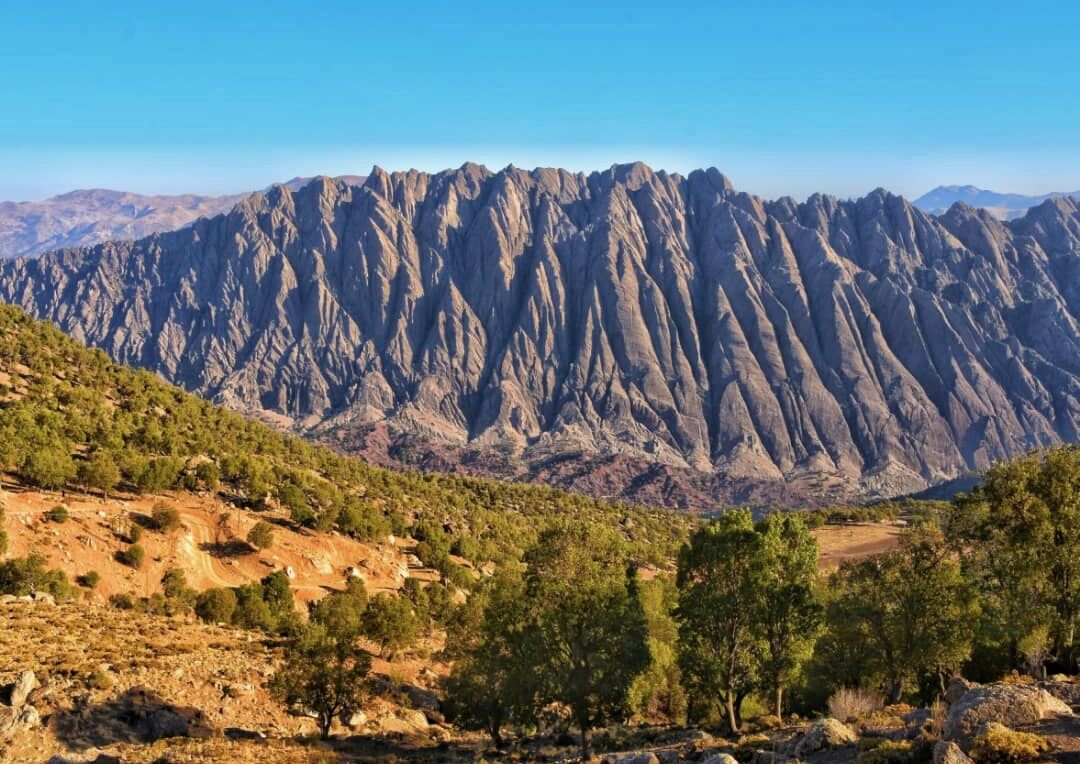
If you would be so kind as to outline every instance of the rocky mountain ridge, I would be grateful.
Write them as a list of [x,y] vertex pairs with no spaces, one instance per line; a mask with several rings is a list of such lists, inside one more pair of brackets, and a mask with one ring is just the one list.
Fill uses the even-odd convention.
[[[147,195],[104,189],[83,189],[32,202],[0,202],[0,258],[34,256],[58,249],[92,245],[111,240],[139,239],[155,233],[178,229],[201,217],[210,217],[227,212],[249,193],[214,196],[190,194],[172,195]],[[310,182],[311,178],[296,177],[282,184],[295,191]],[[340,176],[341,180],[354,184],[363,183],[363,176]]]
[[[734,500],[782,496],[785,501],[890,495],[920,489],[1040,444],[1080,440],[1080,210],[1072,199],[1053,198],[1008,224],[961,203],[937,218],[880,189],[855,202],[814,195],[805,202],[767,201],[737,191],[715,168],[678,176],[633,163],[586,175],[551,169],[490,171],[474,164],[436,174],[373,170],[361,187],[320,177],[296,192],[282,186],[251,196],[223,215],[138,241],[108,243],[0,265],[0,295],[125,363],[146,367],[202,395],[341,445],[363,448],[379,430],[432,446],[450,467],[564,483],[569,470],[579,490],[706,509]],[[381,447],[387,459],[400,459],[399,439]],[[581,465],[619,465],[615,475],[590,468]]]

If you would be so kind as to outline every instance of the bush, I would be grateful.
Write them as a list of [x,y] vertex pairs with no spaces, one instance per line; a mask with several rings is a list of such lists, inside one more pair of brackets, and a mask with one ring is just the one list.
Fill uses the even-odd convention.
[[885,739],[864,738],[860,743],[860,751],[857,758],[857,764],[908,764],[915,760],[915,753],[911,742],[906,740],[896,741]]
[[51,521],[59,523],[65,523],[69,518],[69,512],[67,508],[61,505],[57,505],[49,511],[48,516]]
[[883,707],[884,703],[880,695],[870,690],[859,688],[841,688],[830,697],[828,702],[829,716],[844,722],[854,721],[868,716]]
[[128,536],[132,544],[138,543],[141,540],[143,531],[141,527],[137,525],[133,525],[130,530]]
[[265,521],[258,521],[250,530],[247,536],[247,542],[257,549],[264,550],[271,548],[274,540],[273,526],[269,523]]
[[988,764],[1009,764],[1036,759],[1051,749],[1049,742],[1035,734],[1016,731],[996,722],[989,722],[983,732],[974,738],[971,755],[975,761]]
[[58,600],[71,599],[74,595],[74,589],[68,580],[65,573],[58,569],[46,569],[44,556],[32,554],[27,557],[10,559],[0,563],[0,594],[10,594],[22,597],[35,592],[48,593]]
[[89,589],[92,589],[96,587],[100,580],[100,575],[97,571],[91,570],[77,577],[76,581],[79,585]]
[[110,605],[121,610],[132,610],[135,606],[134,598],[130,594],[124,593],[118,593],[110,596],[109,601]]
[[152,521],[155,529],[166,534],[180,528],[180,514],[176,508],[160,501],[153,509],[152,514]]
[[202,620],[211,623],[231,623],[237,607],[237,596],[231,589],[221,588],[213,588],[201,592],[196,599],[195,612]]
[[116,553],[116,559],[122,563],[136,569],[140,568],[145,558],[145,550],[137,544],[133,544],[126,550],[121,550]]

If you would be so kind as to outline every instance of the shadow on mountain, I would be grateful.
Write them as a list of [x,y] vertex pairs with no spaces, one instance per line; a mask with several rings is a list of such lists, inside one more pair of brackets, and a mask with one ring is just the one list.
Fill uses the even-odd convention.
[[202,711],[169,703],[152,690],[136,686],[105,702],[94,704],[76,702],[73,707],[59,710],[52,715],[50,726],[55,736],[70,749],[81,750],[120,742],[149,743],[163,738],[180,737],[208,737],[212,732]]

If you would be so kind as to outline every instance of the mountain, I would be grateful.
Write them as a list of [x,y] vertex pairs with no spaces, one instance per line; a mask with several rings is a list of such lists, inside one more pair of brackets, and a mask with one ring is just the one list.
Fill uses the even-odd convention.
[[706,509],[732,501],[800,503],[898,494],[923,489],[1041,444],[1080,439],[1080,211],[1072,199],[1050,199],[1012,223],[960,203],[938,218],[881,189],[853,202],[815,195],[800,205],[789,199],[768,202],[738,191],[715,168],[675,176],[634,163],[587,175],[552,169],[491,171],[472,164],[437,174],[372,172],[361,187],[320,177],[296,192],[280,186],[244,199],[229,213],[135,242],[114,242],[0,264],[0,299],[20,305],[124,363],[148,368],[200,395],[378,460],[548,482],[598,495]]
[[[248,193],[221,196],[179,195],[145,195],[101,189],[75,191],[36,202],[0,202],[0,258],[32,256],[57,249],[92,245],[111,240],[139,239],[155,233],[178,229],[201,217],[210,217],[227,212]],[[305,185],[312,179],[296,177],[284,184],[294,191]],[[350,183],[363,183],[363,176],[339,176],[342,181]]]
[[1012,220],[1022,216],[1030,209],[1052,198],[1065,197],[1080,199],[1080,191],[1053,193],[1035,196],[993,192],[968,185],[966,186],[939,186],[915,200],[913,204],[920,209],[934,215],[944,214],[954,203],[961,202],[970,206],[986,210],[996,217],[1003,220]]

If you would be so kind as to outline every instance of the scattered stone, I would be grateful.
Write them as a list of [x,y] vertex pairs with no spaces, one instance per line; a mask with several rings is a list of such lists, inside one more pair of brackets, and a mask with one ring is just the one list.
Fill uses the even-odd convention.
[[807,754],[824,749],[839,748],[857,742],[857,735],[845,724],[834,718],[825,718],[812,723],[794,748],[794,755],[800,758]]
[[708,733],[699,729],[686,729],[684,730],[675,730],[661,735],[658,739],[658,743],[663,744],[673,744],[710,741],[714,738]]
[[610,756],[605,759],[606,764],[660,764],[660,761],[656,755],[650,752],[636,752],[627,755],[621,754]]
[[944,740],[955,740],[965,749],[970,743],[972,738],[983,724],[995,722],[1014,728],[1036,723],[1045,718],[1056,715],[1072,716],[1071,707],[1038,686],[1000,683],[973,688],[952,704],[949,715],[944,724],[943,736]]
[[31,693],[40,685],[33,671],[25,670],[20,675],[18,679],[11,688],[9,699],[9,705],[15,708],[21,708],[26,702]]
[[956,743],[951,741],[941,740],[935,744],[933,751],[933,764],[972,764],[972,761]]
[[739,764],[738,760],[729,754],[727,753],[716,753],[707,757],[702,764]]

